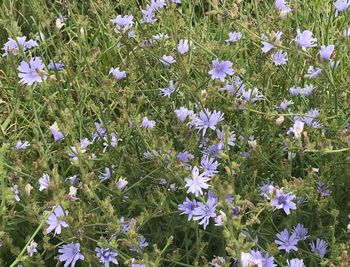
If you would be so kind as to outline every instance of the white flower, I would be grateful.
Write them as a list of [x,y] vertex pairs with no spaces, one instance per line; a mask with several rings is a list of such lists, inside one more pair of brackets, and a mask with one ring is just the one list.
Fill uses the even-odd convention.
[[196,198],[199,195],[203,195],[203,193],[202,189],[208,189],[209,185],[206,183],[211,179],[208,177],[204,176],[204,174],[199,174],[199,170],[195,165],[192,170],[192,179],[186,178],[185,179],[186,185],[184,186],[188,187],[187,193],[191,193],[195,194]]

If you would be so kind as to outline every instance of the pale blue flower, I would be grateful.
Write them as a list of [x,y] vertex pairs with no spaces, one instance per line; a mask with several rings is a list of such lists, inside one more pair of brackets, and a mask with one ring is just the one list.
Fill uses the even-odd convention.
[[334,6],[336,9],[336,15],[337,17],[338,13],[343,12],[349,8],[350,6],[350,1],[348,0],[336,0],[338,1],[334,2]]
[[214,59],[212,63],[214,68],[208,72],[211,74],[211,79],[215,79],[219,78],[222,82],[225,80],[226,75],[233,75],[234,73],[233,69],[232,68],[232,62],[228,61],[219,61],[218,59]]
[[35,83],[41,83],[45,80],[46,80],[47,76],[44,70],[45,66],[40,58],[41,57],[32,57],[34,58],[30,58],[29,62],[25,61],[22,61],[18,68],[19,72],[18,77],[22,79],[18,82],[21,84],[26,84],[30,86],[34,84]]
[[193,212],[193,220],[198,221],[196,220],[200,221],[198,225],[203,225],[204,231],[209,223],[210,218],[214,218],[218,215],[216,215],[216,211],[217,199],[213,197],[209,197],[206,203],[198,202],[196,207]]
[[20,200],[20,196],[19,198],[20,192],[18,186],[19,185],[13,184],[10,189],[11,189],[12,193],[13,191],[13,196],[18,203]]
[[242,90],[242,91],[241,95],[243,99],[247,102],[253,103],[257,101],[263,100],[264,98],[264,97],[259,91],[257,88],[253,88],[255,89]]
[[110,248],[108,247],[96,247],[95,251],[100,263],[104,264],[105,267],[109,267],[111,263],[118,265],[118,262],[116,258],[118,255],[118,253]]
[[114,19],[110,21],[116,26],[115,31],[117,33],[124,33],[128,31],[132,27],[134,23],[133,21],[134,17],[131,15],[127,15],[123,16],[119,15]]
[[47,222],[45,223],[49,224],[49,226],[46,230],[47,235],[48,234],[54,230],[55,234],[61,234],[61,229],[62,227],[66,228],[69,226],[65,221],[61,220],[62,217],[66,215],[64,211],[61,206],[62,205],[58,205],[54,211],[48,218]]
[[300,94],[304,95],[305,96],[310,96],[313,92],[315,88],[316,87],[312,84],[308,85],[307,83],[304,87],[303,89],[302,87]]
[[177,51],[182,55],[186,54],[189,50],[189,41],[185,39],[181,39],[178,44],[177,47]]
[[226,41],[226,42],[233,43],[238,41],[241,40],[242,37],[242,33],[240,32],[231,32],[229,33],[229,37]]
[[261,41],[263,45],[262,49],[261,47],[263,53],[267,53],[278,45],[281,41],[280,41],[282,34],[283,33],[279,31],[277,32],[273,32],[272,37],[274,40],[274,42],[272,44],[268,39],[268,38],[265,34],[261,34],[261,39],[262,37],[263,41]]
[[61,71],[64,67],[64,65],[60,59],[58,62],[55,62],[51,59],[49,63],[49,69],[52,71]]
[[287,229],[284,229],[281,233],[280,231],[277,235],[276,234],[277,238],[275,241],[276,244],[279,245],[278,248],[280,250],[284,250],[288,253],[292,250],[298,251],[298,249],[296,246],[298,242],[298,239],[297,239],[295,234],[293,232],[290,236]]
[[23,150],[30,146],[30,143],[27,141],[21,142],[23,141],[19,140],[17,141],[15,146],[16,150]]
[[307,30],[301,32],[300,29],[297,29],[297,35],[295,39],[294,40],[302,49],[302,50],[306,51],[307,48],[317,46],[317,39],[313,37],[313,33],[311,31]]
[[305,77],[310,78],[319,77],[321,75],[322,71],[322,69],[318,67],[314,68],[316,67],[310,66],[308,69],[308,71],[306,75],[305,76]]
[[281,12],[288,13],[292,10],[291,9],[288,4],[287,4],[285,0],[275,0],[275,7],[281,11]]
[[296,259],[287,260],[287,265],[288,263],[287,267],[303,267],[305,266],[303,261],[302,259],[298,259],[294,258]]
[[317,184],[317,191],[322,197],[326,197],[330,195],[331,195],[332,192],[328,185],[327,185],[321,181],[318,181]]
[[185,151],[180,153],[176,156],[176,159],[184,163],[189,163],[189,160],[194,158],[194,155],[188,152],[189,151]]
[[55,141],[60,141],[64,139],[64,135],[63,134],[60,130],[58,126],[57,122],[54,122],[49,128]]
[[33,239],[30,244],[27,247],[27,252],[29,257],[32,257],[36,252],[37,254],[37,244]]
[[77,261],[80,260],[84,260],[84,257],[82,253],[81,255],[80,248],[80,244],[78,243],[69,243],[71,244],[61,245],[58,251],[61,255],[59,257],[59,261],[61,262],[65,262],[64,267],[69,267],[67,266],[74,267]]
[[157,34],[152,36],[152,40],[159,42],[159,41],[168,39],[169,38],[168,34],[164,33],[159,33]]
[[38,43],[35,41],[31,39],[30,38],[27,42],[26,40],[26,36],[21,36],[23,37],[16,37],[16,39],[8,38],[8,41],[5,43],[3,48],[1,49],[5,51],[4,52],[3,56],[12,55],[17,55],[19,51],[23,50],[21,51],[25,52],[28,49],[30,49],[38,46]]
[[173,64],[177,62],[176,61],[174,57],[170,55],[169,56],[165,55],[163,55],[163,56],[160,60],[163,65],[163,66],[168,67]]
[[216,159],[211,158],[206,155],[204,155],[201,160],[201,167],[203,170],[203,175],[208,176],[206,177],[211,177],[217,173],[218,173],[217,167],[221,164],[216,161],[214,160]]
[[283,209],[288,216],[290,214],[290,210],[294,210],[296,209],[296,205],[293,201],[293,200],[295,197],[295,195],[291,193],[285,193],[283,192],[283,188],[277,190],[275,198],[271,200],[271,205],[277,209]]
[[286,100],[286,99],[282,101],[278,108],[280,111],[285,111],[289,106],[294,104],[295,103],[291,100]]
[[332,55],[334,52],[335,46],[333,45],[329,45],[327,46],[323,45],[321,46],[320,55],[323,60],[327,60],[328,61],[330,60]]
[[267,252],[262,252],[258,250],[252,250],[250,253],[252,257],[253,260],[258,262],[260,263],[261,261],[261,266],[264,267],[273,267],[277,266],[274,264],[274,257],[269,255],[269,253]]
[[126,78],[126,71],[120,71],[119,68],[113,68],[113,66],[110,70],[109,74],[112,74],[115,79],[119,80],[125,78]]
[[301,94],[301,93],[303,89],[300,87],[294,86],[290,88],[289,91],[292,96],[296,96],[300,94]]
[[146,117],[144,117],[141,124],[141,127],[150,129],[154,127],[156,124],[156,122],[152,120],[148,120],[148,118]]
[[192,110],[188,110],[188,109],[184,107],[180,107],[179,109],[175,110],[176,115],[178,119],[180,122],[184,122],[188,116],[189,116],[193,115],[193,111]]
[[166,97],[170,97],[176,90],[176,86],[175,88],[173,80],[170,80],[169,82],[169,86],[165,88],[160,89],[161,93],[160,91],[161,96]]
[[50,176],[46,173],[45,172],[39,180],[40,186],[39,191],[43,191],[43,190],[48,188],[50,184]]
[[192,125],[197,129],[198,129],[198,132],[202,131],[203,136],[204,136],[208,128],[212,130],[216,130],[216,125],[220,122],[224,120],[224,114],[219,111],[214,110],[213,112],[209,111],[210,110],[206,108],[202,111],[200,111],[199,116],[194,118],[191,122]]
[[297,239],[300,240],[305,240],[309,237],[308,234],[308,229],[302,225],[303,224],[298,223],[295,228],[294,228],[292,233],[294,233],[295,234]]
[[280,50],[278,52],[272,55],[272,59],[275,65],[278,66],[287,64],[288,57],[287,56],[287,52],[282,52],[284,51]]
[[242,80],[239,76],[235,76],[237,77],[231,77],[226,81],[226,85],[219,90],[226,91],[227,91],[233,94],[237,93],[239,96],[245,88],[245,86]]
[[197,205],[196,200],[190,200],[187,196],[186,199],[182,204],[178,205],[178,209],[183,212],[179,214],[182,215],[184,215],[182,214],[188,215],[188,221],[190,221],[191,220],[193,216],[193,212]]
[[324,240],[320,239],[317,238],[317,240],[309,244],[312,252],[319,255],[322,259],[324,257],[327,251],[327,244]]

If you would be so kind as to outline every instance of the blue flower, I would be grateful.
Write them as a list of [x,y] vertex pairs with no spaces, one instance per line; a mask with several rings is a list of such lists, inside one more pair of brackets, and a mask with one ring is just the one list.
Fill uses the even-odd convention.
[[204,155],[201,160],[201,167],[203,170],[203,174],[208,177],[210,177],[218,173],[217,169],[220,164],[216,161],[213,161],[216,159],[211,158],[206,155]]
[[140,240],[138,246],[139,247],[135,247],[131,245],[129,246],[131,251],[133,251],[137,253],[141,253],[141,250],[145,249],[148,245],[148,243],[143,235],[141,235]]
[[114,68],[112,67],[109,72],[109,74],[112,74],[115,79],[119,80],[125,78],[126,78],[126,71],[120,71],[119,68]]
[[189,160],[195,158],[193,157],[195,156],[187,151],[183,151],[185,152],[180,152],[176,157],[176,159],[184,163],[189,163]]
[[226,91],[227,91],[233,94],[237,94],[240,95],[245,88],[245,86],[242,80],[239,76],[235,76],[237,77],[231,77],[226,81],[226,85],[219,90]]
[[308,85],[307,83],[304,87],[305,88],[302,88],[300,93],[305,96],[310,96],[313,92],[315,88],[316,87],[312,84]]
[[273,44],[270,42],[268,42],[268,37],[264,34],[261,35],[261,38],[265,41],[261,41],[263,45],[262,49],[261,47],[263,53],[267,53],[278,45],[281,41],[280,41],[282,34],[283,33],[279,31],[277,32],[273,32],[272,37],[276,40],[273,43]]
[[294,40],[302,49],[302,50],[306,51],[307,48],[317,46],[317,39],[315,38],[313,38],[313,34],[311,31],[307,30],[301,32],[300,29],[297,29],[297,35],[295,39]]
[[23,150],[30,146],[30,143],[27,141],[21,142],[23,141],[19,140],[17,141],[15,146],[16,150]]
[[292,235],[290,237],[287,229],[285,229],[277,234],[276,233],[277,239],[275,242],[278,246],[279,244],[278,249],[280,250],[284,250],[289,253],[292,249],[293,250],[297,251],[299,249],[296,247],[298,240],[296,237],[295,233],[292,233]]
[[335,46],[333,45],[329,45],[327,46],[323,45],[321,46],[320,55],[323,60],[327,60],[328,61],[330,60],[332,55],[334,52],[334,50]]
[[283,188],[277,190],[275,199],[272,199],[271,201],[271,205],[275,207],[275,209],[283,209],[287,215],[289,215],[291,209],[296,209],[296,205],[293,201],[293,200],[295,197],[296,196],[291,193],[285,193],[283,192]]
[[316,241],[309,244],[312,252],[319,255],[322,259],[324,257],[327,251],[327,244],[324,240],[316,238],[318,239]]
[[188,109],[184,107],[180,107],[179,109],[175,110],[176,115],[178,119],[180,122],[184,122],[188,116],[189,116],[193,115],[193,111],[192,110],[188,110]]
[[304,263],[302,259],[298,259],[294,258],[296,259],[287,260],[287,265],[288,263],[287,267],[304,267]]
[[346,0],[336,0],[338,1],[334,2],[334,6],[336,9],[336,16],[339,15],[337,14],[346,10],[350,7],[350,1]]
[[214,59],[212,63],[214,68],[210,71],[209,70],[209,74],[211,74],[211,79],[215,79],[219,78],[222,82],[225,80],[226,75],[233,75],[234,73],[233,69],[232,68],[232,62],[228,61],[221,61],[221,63],[218,59]]
[[264,198],[270,199],[271,196],[275,189],[274,184],[275,183],[271,182],[267,181],[269,182],[265,182],[260,185],[260,193],[261,191],[260,195],[266,197]]
[[208,128],[214,130],[216,129],[216,125],[224,119],[223,116],[225,115],[219,111],[214,110],[213,112],[209,111],[209,109],[205,108],[204,110],[199,112],[199,117],[197,117],[192,120],[191,124],[195,126],[195,128],[199,130],[197,132],[202,131],[203,135],[204,136]]
[[102,247],[100,248],[96,247],[95,252],[96,250],[96,255],[99,259],[99,262],[104,264],[105,267],[109,267],[110,263],[114,263],[114,264],[118,265],[118,260],[117,262],[116,256],[118,256],[118,253],[110,248],[106,247]]
[[112,165],[111,168],[107,167],[105,167],[105,172],[100,172],[98,176],[98,178],[99,178],[101,182],[103,182],[110,178],[114,170],[114,167],[116,166]]
[[141,127],[145,128],[149,128],[149,129],[153,128],[156,124],[156,122],[152,120],[148,120],[148,118],[146,117],[144,117],[141,124]]
[[308,71],[306,75],[305,76],[306,78],[310,78],[319,77],[321,75],[322,71],[322,69],[317,67],[316,68],[312,66],[311,65],[308,69]]
[[166,88],[164,88],[160,89],[161,93],[160,91],[161,96],[166,97],[170,97],[176,90],[176,88],[175,88],[173,80],[170,80],[169,82],[169,86]]
[[24,37],[17,37],[16,40],[12,39],[13,38],[8,38],[8,40],[4,45],[3,50],[5,51],[3,55],[3,56],[12,55],[17,55],[20,50],[21,50],[24,52],[28,49],[39,46],[37,45],[39,44],[35,41],[30,39],[27,41],[26,40],[26,36],[22,36]]
[[253,250],[250,252],[251,258],[252,256],[253,261],[261,262],[261,265],[258,266],[267,267],[272,267],[276,266],[274,263],[274,258],[272,255],[271,258],[268,252],[262,253],[258,250]]
[[182,55],[186,54],[189,50],[189,41],[185,39],[181,39],[178,44],[177,47],[177,51]]
[[275,65],[278,66],[287,64],[288,57],[287,56],[287,52],[282,52],[284,51],[280,50],[278,52],[272,55],[272,59]]
[[295,237],[299,240],[305,240],[309,237],[308,234],[308,229],[303,225],[299,223],[298,223],[296,227],[294,228],[293,233],[297,236]]
[[288,5],[285,0],[275,0],[275,7],[281,11],[281,12],[288,13],[292,10],[291,9]]
[[33,253],[37,253],[37,244],[33,239],[30,244],[27,247],[27,252],[29,257],[31,257],[35,254]]
[[163,56],[160,60],[163,65],[163,66],[168,67],[173,64],[177,62],[176,61],[174,57],[170,55],[169,56],[165,55],[163,55]]
[[54,211],[49,217],[47,221],[47,224],[49,224],[49,226],[46,230],[46,232],[47,234],[55,230],[55,234],[60,234],[61,232],[61,227],[63,227],[65,228],[69,226],[65,221],[60,220],[61,218],[61,217],[65,216],[65,212],[64,211],[60,205],[58,205]]
[[238,32],[231,32],[229,33],[229,37],[226,41],[226,42],[233,43],[239,41],[242,37],[242,33]]
[[65,262],[64,267],[69,267],[67,266],[74,267],[77,261],[80,260],[84,260],[84,256],[81,254],[80,249],[80,244],[78,243],[72,243],[64,245],[63,245],[59,248],[58,252],[62,255],[59,256],[59,261],[61,262]]
[[284,111],[291,105],[295,103],[291,100],[288,100],[284,99],[281,103],[278,108],[280,111]]
[[209,197],[206,204],[201,203],[203,202],[198,202],[196,207],[193,212],[193,220],[199,221],[200,220],[199,224],[204,226],[203,227],[205,230],[206,228],[209,223],[210,218],[214,218],[218,215],[216,215],[216,211],[217,199],[213,197]]
[[43,190],[48,188],[50,184],[50,176],[46,173],[45,172],[39,180],[40,186],[39,191],[43,191]]
[[61,71],[64,67],[64,65],[60,59],[56,64],[52,59],[51,59],[49,63],[49,69],[52,71]]
[[317,183],[317,192],[323,197],[329,196],[330,195],[332,191],[330,189],[327,185],[320,181],[318,182]]
[[191,220],[193,216],[193,212],[197,205],[196,200],[190,200],[190,199],[186,197],[186,199],[182,204],[178,205],[178,209],[183,212],[179,214],[182,215],[184,215],[182,214],[188,215],[188,221],[190,221]]
[[47,77],[46,73],[44,71],[45,66],[41,60],[40,57],[34,57],[29,60],[29,62],[23,60],[17,69],[21,72],[18,75],[19,79],[20,77],[21,79],[19,83],[22,84],[26,84],[30,86],[34,84],[35,83],[42,83]]
[[264,96],[260,94],[259,90],[257,88],[253,88],[255,89],[241,90],[241,95],[243,99],[243,101],[253,103],[257,101],[263,100],[264,98]]
[[127,15],[123,16],[119,15],[114,19],[110,21],[116,26],[115,31],[117,33],[124,33],[128,31],[132,27],[134,23],[133,21],[134,17],[131,15]]
[[60,130],[58,126],[57,122],[54,122],[49,128],[51,132],[54,139],[54,141],[60,141],[64,139],[64,135],[63,134]]

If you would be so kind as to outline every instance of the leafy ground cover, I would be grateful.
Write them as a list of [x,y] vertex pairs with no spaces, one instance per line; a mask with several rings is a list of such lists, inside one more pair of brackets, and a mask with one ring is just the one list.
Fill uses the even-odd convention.
[[349,266],[350,235],[350,77],[350,2],[346,0],[289,0],[220,0],[85,1],[3,0],[0,12],[0,43],[2,47],[0,62],[0,192],[0,266],[230,266],[258,267]]

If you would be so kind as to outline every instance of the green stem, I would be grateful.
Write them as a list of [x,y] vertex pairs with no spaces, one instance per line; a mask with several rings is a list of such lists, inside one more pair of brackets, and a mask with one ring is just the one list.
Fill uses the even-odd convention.
[[21,252],[16,258],[14,262],[10,265],[10,267],[14,267],[19,261],[20,263],[21,258],[25,252],[27,248],[30,244],[41,229],[46,222],[49,217],[53,212],[57,206],[57,205],[50,211],[52,212],[47,213],[44,217],[40,224],[30,238],[27,242],[25,246],[23,248]]

